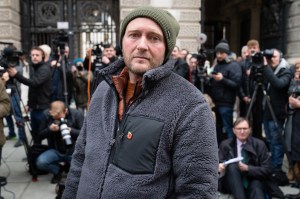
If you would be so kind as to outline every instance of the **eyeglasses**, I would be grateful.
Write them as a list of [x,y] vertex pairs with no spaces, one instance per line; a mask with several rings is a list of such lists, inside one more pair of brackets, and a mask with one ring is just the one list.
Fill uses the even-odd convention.
[[240,131],[245,131],[249,129],[250,128],[234,128],[235,130]]

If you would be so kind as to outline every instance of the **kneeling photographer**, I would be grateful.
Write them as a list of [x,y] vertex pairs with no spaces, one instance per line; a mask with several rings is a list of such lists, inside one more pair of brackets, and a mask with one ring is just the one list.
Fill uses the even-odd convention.
[[262,57],[263,66],[263,81],[266,95],[263,101],[264,105],[263,117],[263,121],[264,129],[271,154],[272,165],[272,169],[274,176],[280,173],[282,167],[284,152],[284,146],[282,136],[282,131],[286,116],[286,105],[288,102],[288,89],[291,78],[291,73],[289,69],[289,65],[283,57],[282,59],[282,53],[277,49],[271,49],[269,50],[265,50],[264,57]]
[[54,174],[51,183],[54,184],[59,182],[63,171],[62,167],[60,163],[63,162],[68,165],[70,163],[72,154],[74,150],[75,143],[78,136],[83,123],[84,117],[82,111],[66,107],[64,103],[65,102],[57,101],[52,102],[49,110],[44,111],[45,119],[41,124],[39,136],[39,140],[47,139],[49,147],[49,149],[41,154],[37,159],[36,164],[38,169],[47,171]]

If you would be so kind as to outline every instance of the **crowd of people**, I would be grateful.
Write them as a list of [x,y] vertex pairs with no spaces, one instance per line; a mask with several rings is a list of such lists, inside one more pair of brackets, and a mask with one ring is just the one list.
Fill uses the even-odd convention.
[[[2,76],[7,88],[11,89],[9,96],[1,95],[6,106],[1,107],[1,116],[6,118],[9,129],[7,139],[19,138],[14,147],[22,146],[26,135],[20,102],[20,83],[29,86],[27,107],[25,111],[30,113],[31,134],[34,145],[40,144],[47,138],[48,148],[36,160],[37,168],[53,173],[52,184],[60,181],[64,166],[68,166],[68,176],[63,198],[117,198],[121,196],[125,198],[170,198],[175,196],[193,198],[216,198],[217,190],[232,194],[234,198],[245,199],[263,198],[277,191],[277,197],[284,197],[277,185],[282,185],[283,176],[288,177],[282,170],[284,154],[288,155],[293,180],[299,181],[295,186],[300,186],[300,166],[299,134],[300,82],[300,58],[292,66],[285,60],[279,49],[260,50],[259,42],[252,38],[241,50],[241,56],[237,57],[226,40],[221,40],[214,48],[215,59],[209,67],[206,58],[202,52],[192,53],[175,45],[180,25],[171,14],[161,9],[150,7],[140,7],[129,14],[121,24],[120,45],[123,53],[122,57],[117,56],[114,46],[110,44],[103,44],[101,54],[89,49],[85,58],[69,59],[69,49],[67,44],[53,53],[47,44],[33,47],[30,52],[29,79],[22,74],[22,60],[17,67],[9,67]],[[13,116],[18,128],[18,136],[14,131]],[[8,110],[10,101],[12,107],[10,115]],[[300,198],[300,193],[289,198]],[[76,108],[69,107],[74,101]],[[92,55],[97,59],[91,60]]]

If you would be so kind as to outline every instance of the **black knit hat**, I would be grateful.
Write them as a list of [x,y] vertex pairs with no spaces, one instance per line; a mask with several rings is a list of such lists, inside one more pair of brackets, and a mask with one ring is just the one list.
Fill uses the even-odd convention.
[[228,54],[230,53],[229,47],[228,43],[224,42],[221,42],[217,44],[215,48],[215,52],[224,52]]
[[144,17],[149,18],[157,23],[161,28],[165,39],[166,45],[166,49],[164,62],[168,59],[176,43],[176,38],[178,35],[180,27],[177,21],[176,20],[168,11],[153,7],[149,6],[143,6],[145,7],[140,7],[134,10],[125,17],[122,23],[120,31],[120,46],[122,50],[122,40],[125,33],[126,28],[129,22],[136,18]]

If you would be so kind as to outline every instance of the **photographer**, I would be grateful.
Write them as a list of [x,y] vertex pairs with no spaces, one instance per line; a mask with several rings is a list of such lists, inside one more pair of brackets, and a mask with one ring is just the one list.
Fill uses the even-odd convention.
[[[44,113],[45,120],[43,120],[40,126],[40,130],[39,137],[40,140],[47,139],[49,147],[49,149],[40,155],[37,159],[36,166],[41,170],[45,170],[49,172],[54,174],[51,183],[55,184],[59,182],[61,178],[62,169],[60,165],[61,162],[70,163],[76,140],[80,132],[83,123],[84,117],[83,113],[79,110],[74,109],[70,108],[68,109],[63,102],[59,101],[52,102],[49,110],[45,110]],[[63,132],[64,129],[67,132]],[[64,123],[66,126],[63,127]]]
[[[77,58],[73,60],[74,65],[72,67],[73,78],[74,94],[75,101],[77,109],[79,109],[84,112],[87,108],[88,98],[88,93],[87,95],[88,89],[87,82],[88,84],[88,76],[89,72],[83,68],[83,59],[81,58]],[[91,82],[92,80],[92,73],[90,71],[91,78]]]
[[43,119],[42,115],[44,110],[48,108],[50,103],[51,87],[51,72],[49,66],[44,63],[44,59],[45,55],[42,49],[38,47],[33,47],[31,50],[31,55],[30,74],[30,78],[25,77],[17,71],[17,69],[13,67],[8,67],[7,71],[11,77],[15,77],[16,80],[28,86],[29,86],[28,97],[28,106],[30,111],[31,125],[31,130],[32,128],[31,134],[34,142],[37,143],[37,137],[40,123]]
[[[16,136],[15,130],[15,126],[13,118],[15,119],[17,128],[18,128],[18,140],[15,144],[14,147],[18,147],[23,145],[24,138],[25,134],[24,125],[21,107],[20,108],[21,94],[21,83],[19,82],[14,78],[10,78],[6,83],[6,87],[10,92],[8,93],[10,97],[10,101],[12,105],[11,113],[7,116],[5,117],[9,131],[8,135],[6,138],[7,140],[14,139]],[[20,56],[24,54],[18,54],[17,48],[13,45],[6,47],[12,50],[10,51],[14,53],[18,56],[13,56],[15,60],[14,64],[16,65],[13,66],[19,72],[17,73],[23,74],[23,68]],[[7,63],[10,64],[12,63]]]
[[[73,84],[72,65],[72,61],[68,59],[69,55],[69,51],[70,51],[69,47],[65,44],[63,50],[59,48],[58,47],[54,53],[54,58],[51,62],[52,80],[52,85],[51,102],[58,100],[62,101],[69,104],[70,106],[73,95]],[[62,58],[62,54],[64,54],[64,61]],[[62,67],[64,66],[65,68]]]
[[112,44],[108,44],[102,45],[102,42],[101,44],[97,44],[95,49],[88,49],[86,55],[85,59],[83,63],[85,69],[88,70],[89,66],[88,67],[89,61],[89,57],[93,56],[93,54],[96,58],[92,61],[91,65],[92,63],[91,69],[93,73],[98,70],[100,70],[106,67],[118,59],[116,55],[116,51]]
[[[271,49],[269,53],[265,53],[266,57],[264,62],[268,65],[263,66],[263,73],[265,90],[267,94],[267,98],[270,100],[271,110],[265,103],[263,113],[263,120],[264,128],[266,136],[272,156],[271,155],[272,163],[272,167],[273,173],[281,172],[282,165],[284,153],[284,148],[282,136],[282,131],[286,116],[286,105],[288,101],[288,89],[291,78],[291,73],[289,69],[289,65],[282,56],[280,51],[276,49]],[[275,115],[274,119],[271,111],[273,111]]]

